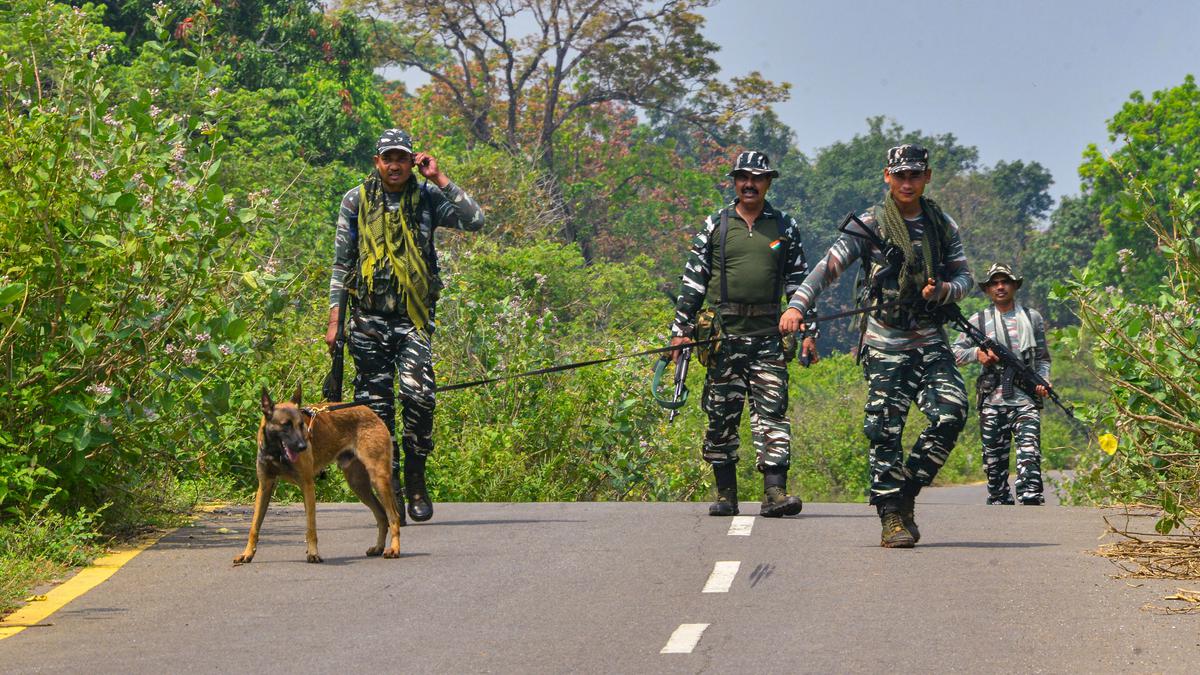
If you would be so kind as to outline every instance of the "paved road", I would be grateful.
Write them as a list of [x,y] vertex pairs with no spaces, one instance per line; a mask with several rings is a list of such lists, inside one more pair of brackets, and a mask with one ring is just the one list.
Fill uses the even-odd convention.
[[302,506],[272,509],[255,562],[235,569],[229,561],[243,547],[250,507],[226,508],[162,539],[100,586],[49,618],[50,626],[33,628],[0,642],[0,672],[266,672],[295,673],[382,669],[422,672],[861,672],[887,669],[944,672],[1193,672],[1200,661],[1200,619],[1139,611],[1180,585],[1159,581],[1136,586],[1110,577],[1112,565],[1087,553],[1103,530],[1099,511],[1088,509],[981,506],[983,487],[928,489],[917,510],[924,539],[912,552],[878,548],[878,520],[864,504],[809,504],[799,517],[780,520],[748,518],[749,535],[730,535],[731,520],[706,517],[703,503],[438,504],[435,520],[403,529],[400,560],[365,559],[361,554],[373,539],[373,524],[365,507],[355,504],[320,505],[318,521],[324,565],[304,563]]

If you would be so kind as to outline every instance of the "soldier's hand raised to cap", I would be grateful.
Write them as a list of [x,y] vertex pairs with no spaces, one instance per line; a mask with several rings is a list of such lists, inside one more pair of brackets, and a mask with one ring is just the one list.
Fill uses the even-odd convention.
[[447,186],[450,181],[440,170],[437,159],[430,154],[422,152],[414,153],[414,165],[421,175],[427,179],[434,181],[441,189]]
[[784,335],[804,330],[803,315],[799,310],[793,307],[789,307],[783,314],[780,319],[779,326],[780,333]]

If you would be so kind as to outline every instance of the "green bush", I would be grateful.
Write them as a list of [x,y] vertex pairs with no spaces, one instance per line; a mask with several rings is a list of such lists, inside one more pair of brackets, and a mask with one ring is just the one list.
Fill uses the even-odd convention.
[[[1127,293],[1104,283],[1102,274],[1089,266],[1064,288],[1078,305],[1081,325],[1069,333],[1073,347],[1089,353],[1108,396],[1089,410],[1089,419],[1112,435],[1111,459],[1097,453],[1085,455],[1080,474],[1072,487],[1077,500],[1155,504],[1162,514],[1155,527],[1164,535],[1200,516],[1200,367],[1200,321],[1196,310],[1200,297],[1200,240],[1196,237],[1200,214],[1200,200],[1193,194],[1176,193],[1167,204],[1156,203],[1155,187],[1132,175],[1127,174],[1121,216],[1128,223],[1141,223],[1157,240],[1168,270],[1156,292]],[[1170,220],[1163,222],[1158,215],[1165,212]]]
[[0,366],[7,373],[0,394],[8,402],[0,411],[0,513],[13,516],[48,498],[55,509],[116,503],[110,517],[145,500],[155,502],[175,475],[221,463],[223,441],[247,432],[237,413],[258,397],[244,384],[257,381],[261,356],[271,348],[293,272],[272,267],[253,243],[275,220],[271,206],[226,192],[217,178],[226,144],[221,133],[221,98],[205,95],[219,79],[219,69],[202,55],[145,46],[140,65],[172,84],[172,99],[207,103],[176,111],[154,90],[121,91],[113,87],[122,80],[107,63],[110,35],[98,27],[98,10],[25,1],[5,9],[0,132],[0,260]]
[[88,564],[102,549],[97,533],[99,513],[82,509],[72,513],[61,513],[49,508],[48,500],[43,500],[40,505],[9,524],[0,523],[0,616],[14,609],[33,585],[66,572],[70,567]]

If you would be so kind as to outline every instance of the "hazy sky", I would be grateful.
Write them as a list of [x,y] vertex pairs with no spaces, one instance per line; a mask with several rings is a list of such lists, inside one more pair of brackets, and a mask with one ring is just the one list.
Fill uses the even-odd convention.
[[[730,77],[757,69],[770,79],[793,84],[791,100],[775,107],[782,120],[795,130],[798,147],[806,153],[866,131],[865,118],[884,114],[907,128],[933,134],[954,133],[961,143],[978,147],[982,164],[1018,160],[1041,162],[1056,180],[1050,191],[1056,197],[1079,192],[1077,169],[1087,143],[1110,147],[1105,124],[1136,89],[1146,94],[1182,83],[1188,73],[1200,75],[1200,0],[890,0],[725,0],[704,11],[707,36],[722,46],[718,59]],[[391,68],[383,73],[415,85],[429,81],[422,73]]]
[[840,2],[801,0],[727,0],[706,11],[708,37],[722,46],[720,58],[728,76],[759,69],[768,79],[793,83],[791,100],[775,107],[782,120],[796,131],[797,145],[806,153],[865,131],[865,118],[883,113],[907,128],[932,133],[953,132],[962,144],[978,146],[983,164],[1004,160],[1038,161],[1049,169],[1056,180],[1050,191],[1056,197],[1079,192],[1077,170],[1083,150],[1090,141],[1109,148],[1105,124],[1136,89],[1146,94],[1181,83],[1188,73],[1200,75],[1200,0],[1061,1],[847,0]]

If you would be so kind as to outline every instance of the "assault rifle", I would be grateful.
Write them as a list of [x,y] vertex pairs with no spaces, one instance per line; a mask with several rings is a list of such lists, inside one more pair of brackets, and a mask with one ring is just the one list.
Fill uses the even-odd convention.
[[1003,371],[1001,379],[1002,390],[1005,397],[1011,396],[1015,386],[1036,400],[1038,396],[1036,390],[1038,385],[1045,387],[1049,398],[1071,418],[1075,419],[1073,409],[1062,401],[1049,382],[1010,350],[989,337],[976,326],[969,322],[957,305],[948,304],[936,308],[947,321],[953,324],[973,343],[980,349],[986,350],[997,356]]
[[331,368],[324,381],[322,389],[324,400],[331,402],[342,402],[342,394],[344,371],[345,334],[347,302],[348,292],[344,287],[339,294],[338,307],[338,318],[337,337],[330,353],[332,359]]
[[657,362],[652,387],[652,394],[658,404],[670,411],[668,418],[669,423],[673,421],[679,410],[686,402],[689,393],[686,383],[686,379],[689,367],[692,345],[690,343],[679,346],[679,355],[675,361],[673,398],[669,399],[663,398],[660,393],[662,376],[665,372],[666,366],[670,361],[669,352],[662,355]]

